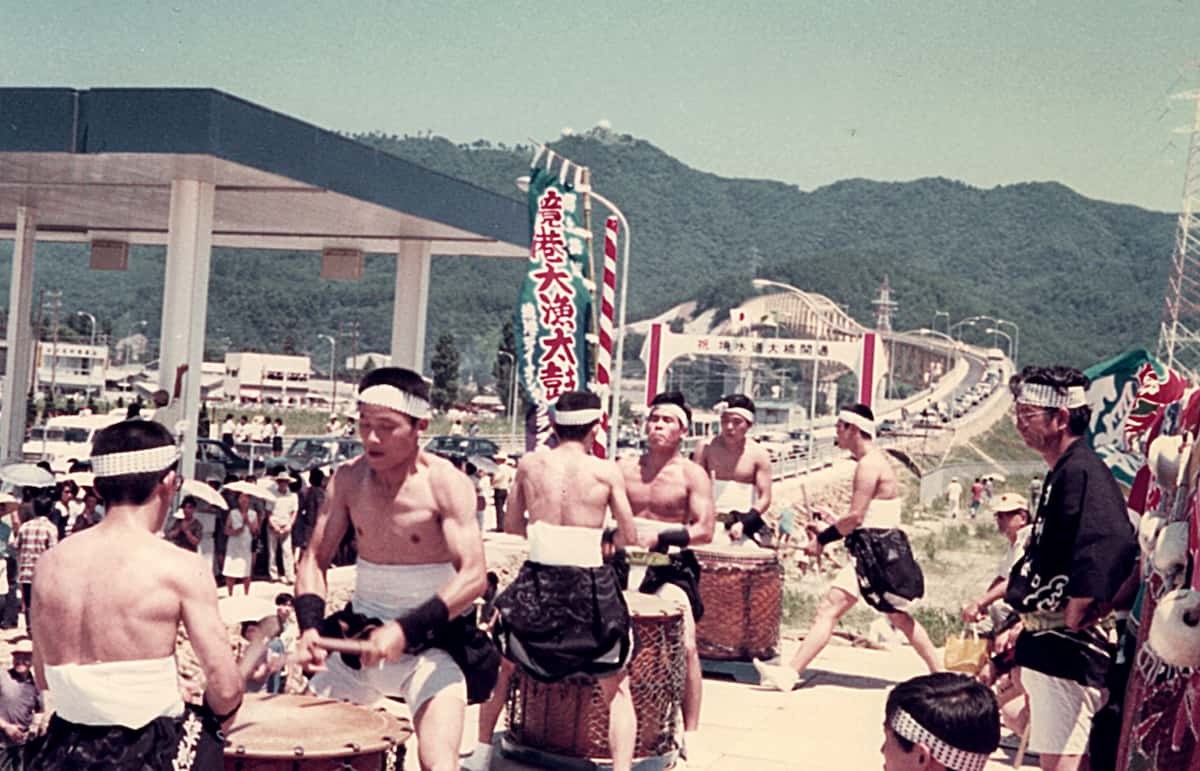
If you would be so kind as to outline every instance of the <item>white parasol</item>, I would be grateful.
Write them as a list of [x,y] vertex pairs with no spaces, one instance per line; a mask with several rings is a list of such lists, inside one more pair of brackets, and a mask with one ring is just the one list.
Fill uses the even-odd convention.
[[15,463],[0,468],[0,480],[17,486],[41,488],[54,486],[55,482],[54,474],[34,464],[26,463]]
[[194,479],[188,479],[183,482],[181,488],[182,495],[186,497],[190,496],[210,506],[223,510],[228,510],[228,504],[220,493],[209,485]]
[[242,493],[255,497],[270,503],[276,502],[277,496],[265,488],[259,486],[252,482],[241,480],[224,485],[221,489],[241,494]]

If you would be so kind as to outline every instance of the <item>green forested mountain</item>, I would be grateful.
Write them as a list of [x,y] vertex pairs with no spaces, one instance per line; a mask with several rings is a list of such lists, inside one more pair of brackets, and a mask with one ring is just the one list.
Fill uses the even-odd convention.
[[[1154,345],[1175,232],[1172,215],[1087,199],[1056,183],[1028,183],[983,190],[941,178],[898,183],[847,180],[809,192],[775,181],[724,178],[691,169],[647,142],[599,130],[555,142],[554,150],[591,169],[595,188],[622,207],[633,231],[629,319],[639,319],[691,298],[706,306],[728,306],[751,294],[750,279],[758,275],[826,294],[870,325],[872,299],[886,274],[899,304],[896,329],[930,326],[935,310],[948,310],[954,320],[977,314],[998,316],[1020,324],[1022,360],[1087,365],[1133,345]],[[318,280],[319,255],[215,250],[209,300],[208,351],[214,356],[227,348],[311,352],[319,367],[329,352],[317,335],[334,332],[340,323],[359,322],[358,350],[387,350],[395,260],[368,256],[364,281],[351,283]],[[512,314],[523,261],[439,257],[434,260],[426,350],[446,331],[454,334],[468,371],[488,381],[501,322]],[[79,309],[97,315],[102,332],[124,337],[144,318],[153,339],[160,321],[162,250],[134,249],[128,273],[89,272],[83,247],[42,244],[37,252],[36,285],[62,291],[63,317]],[[494,146],[484,141],[460,146],[436,137],[398,137],[376,133],[356,138],[431,168],[517,198],[514,178],[527,172],[530,148]],[[8,287],[10,260],[0,261],[0,289]],[[595,226],[602,228],[604,208],[596,206]],[[83,334],[88,323],[77,318],[70,322]],[[1,243],[0,258],[11,254],[11,243]]]

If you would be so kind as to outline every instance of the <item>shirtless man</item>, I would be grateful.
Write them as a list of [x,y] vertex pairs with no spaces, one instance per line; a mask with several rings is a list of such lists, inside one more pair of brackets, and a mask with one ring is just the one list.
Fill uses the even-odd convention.
[[[55,712],[43,743],[27,766],[32,769],[94,768],[201,769],[222,767],[223,742],[216,733],[222,722],[230,721],[240,705],[243,689],[225,626],[218,615],[217,598],[209,564],[158,536],[181,480],[176,469],[180,455],[170,432],[158,423],[140,420],[117,423],[98,432],[91,449],[96,489],[108,505],[104,520],[64,541],[41,557],[33,584],[32,624],[37,685],[52,694]],[[202,666],[207,684],[201,709],[181,701],[174,655],[178,623],[182,621]]]
[[660,568],[651,567],[639,589],[679,603],[684,607],[684,643],[687,661],[683,707],[685,746],[695,750],[696,742],[690,735],[698,729],[702,692],[702,672],[696,640],[696,623],[704,613],[699,594],[699,565],[693,553],[685,547],[712,542],[715,522],[711,484],[704,468],[679,454],[680,445],[690,426],[691,413],[681,392],[668,392],[657,395],[652,401],[646,424],[646,453],[637,458],[626,457],[620,463],[638,527],[638,544],[648,549],[665,551],[672,543],[683,549],[670,555],[673,564]]
[[723,398],[716,408],[720,416],[721,432],[708,442],[699,444],[691,457],[713,480],[716,513],[724,521],[729,542],[740,543],[746,538],[752,538],[765,527],[761,514],[768,510],[772,500],[770,459],[765,449],[755,442],[747,442],[747,433],[755,421],[755,406],[750,398],[741,394],[732,394]]
[[602,561],[602,539],[606,510],[611,509],[621,536],[629,542],[637,537],[622,475],[613,462],[589,456],[601,413],[599,397],[589,392],[566,392],[557,399],[550,418],[559,443],[553,450],[526,454],[518,465],[505,512],[505,532],[528,536],[529,556],[516,579],[495,601],[501,615],[502,643],[506,654],[492,700],[480,708],[479,746],[467,767],[486,769],[495,725],[507,696],[509,679],[517,665],[535,679],[553,683],[571,674],[584,673],[596,676],[609,711],[609,743],[614,771],[631,769],[636,733],[636,721],[626,665],[633,652],[629,613],[614,568]]
[[[360,381],[358,399],[363,454],[338,468],[328,487],[326,504],[318,516],[309,545],[297,568],[295,611],[302,633],[297,644],[297,660],[311,668],[325,668],[310,680],[314,693],[370,706],[386,696],[403,696],[412,713],[421,769],[456,769],[469,683],[449,651],[430,645],[468,609],[486,586],[484,553],[475,515],[474,490],[469,480],[448,461],[420,450],[419,440],[430,419],[429,386],[418,373],[393,366],[373,370]],[[353,527],[357,540],[356,587],[351,604],[354,612],[383,622],[366,639],[360,661],[347,662],[341,654],[327,655],[317,642],[324,613],[325,574],[348,527]]]
[[[872,409],[860,403],[843,408],[839,413],[836,426],[836,445],[848,451],[856,461],[849,512],[810,541],[807,550],[816,557],[824,545],[844,537],[857,528],[898,528],[901,523],[901,506],[895,474],[883,451],[874,446],[875,424]],[[818,607],[810,630],[787,666],[765,664],[755,659],[754,664],[764,684],[786,691],[792,690],[799,681],[799,676],[830,640],[835,623],[862,597],[852,559],[839,572]],[[892,624],[904,634],[932,673],[941,669],[934,647],[923,627],[906,612],[897,611],[886,614]]]

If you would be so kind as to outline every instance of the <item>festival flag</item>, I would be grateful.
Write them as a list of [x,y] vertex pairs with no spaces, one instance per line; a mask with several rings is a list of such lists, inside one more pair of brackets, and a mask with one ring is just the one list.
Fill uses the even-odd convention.
[[530,173],[528,195],[531,232],[531,243],[528,270],[520,291],[515,321],[517,366],[520,382],[529,400],[536,408],[535,436],[527,432],[526,446],[546,445],[550,437],[548,408],[562,392],[587,388],[589,379],[588,346],[586,337],[591,316],[591,282],[588,277],[589,263],[587,231],[581,226],[582,208],[581,195],[575,192],[582,169],[563,158],[557,173],[551,172],[556,156],[550,151],[545,166],[539,165],[537,156]]

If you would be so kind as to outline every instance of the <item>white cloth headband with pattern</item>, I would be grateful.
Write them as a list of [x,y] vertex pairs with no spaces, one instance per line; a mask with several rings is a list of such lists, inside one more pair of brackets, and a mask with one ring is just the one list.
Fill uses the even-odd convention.
[[892,730],[898,735],[912,742],[925,745],[933,758],[952,771],[983,771],[988,761],[987,754],[958,749],[931,733],[901,708],[896,710],[890,723]]
[[1073,409],[1079,407],[1086,406],[1087,402],[1085,389],[1081,386],[1076,385],[1067,387],[1065,394],[1059,392],[1058,388],[1052,385],[1022,382],[1020,393],[1017,398],[1018,403],[1041,407]]
[[602,411],[598,408],[585,408],[566,411],[552,408],[552,420],[555,424],[565,426],[581,426],[600,420],[602,416]]
[[387,408],[404,414],[416,419],[430,418],[431,412],[430,404],[427,400],[391,385],[383,384],[376,384],[363,389],[357,396],[359,403]]
[[650,415],[657,413],[676,418],[684,429],[689,428],[689,421],[683,408],[676,404],[672,403],[658,403],[650,406]]
[[752,424],[755,422],[755,413],[748,409],[743,407],[730,407],[727,402],[722,401],[715,405],[714,410],[720,415],[726,412],[743,418]]
[[837,420],[855,427],[867,434],[873,439],[876,435],[876,426],[875,422],[857,413],[847,410],[842,410],[838,413]]
[[112,453],[92,456],[91,462],[95,478],[102,478],[145,473],[154,473],[163,471],[179,460],[181,453],[174,444],[134,451]]

